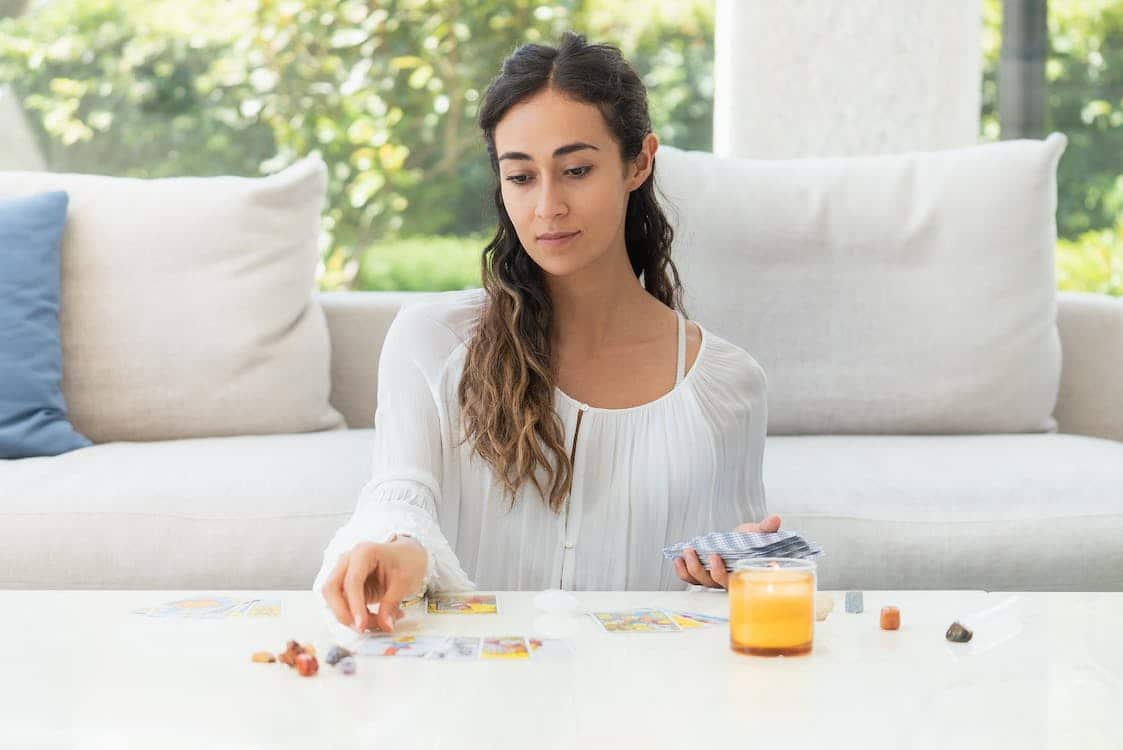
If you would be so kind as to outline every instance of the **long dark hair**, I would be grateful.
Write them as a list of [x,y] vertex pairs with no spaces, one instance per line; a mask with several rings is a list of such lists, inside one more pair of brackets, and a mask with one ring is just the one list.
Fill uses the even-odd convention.
[[[524,250],[503,204],[494,134],[499,122],[510,108],[549,87],[572,99],[597,106],[614,136],[625,164],[637,158],[651,125],[645,88],[639,76],[615,46],[586,43],[584,36],[566,31],[558,47],[530,44],[517,48],[502,64],[501,72],[489,85],[478,114],[496,182],[494,198],[499,223],[494,236],[483,252],[481,266],[485,299],[476,331],[469,343],[458,395],[465,426],[465,439],[474,441],[475,451],[494,467],[513,504],[519,485],[530,480],[553,512],[560,512],[571,489],[573,464],[564,444],[564,429],[553,407],[556,369],[551,350],[552,305],[539,267]],[[625,242],[632,269],[650,294],[672,309],[682,310],[682,289],[678,273],[670,257],[673,231],[656,197],[654,168],[643,184],[629,194],[625,219]]]

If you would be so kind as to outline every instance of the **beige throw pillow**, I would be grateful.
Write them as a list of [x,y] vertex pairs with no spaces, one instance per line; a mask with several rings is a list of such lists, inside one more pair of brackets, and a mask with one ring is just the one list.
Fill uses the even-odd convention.
[[676,228],[674,259],[682,270],[688,311],[705,325],[746,349],[763,365],[767,378],[770,434],[1035,432],[1057,429],[1053,416],[1061,365],[1054,270],[1057,165],[1067,140],[1055,133],[1043,141],[1021,140],[944,151],[855,158],[775,160],[736,159],[661,147],[656,158],[657,181],[669,199]]
[[154,440],[244,434],[292,433],[339,428],[343,418],[330,406],[330,343],[322,309],[312,297],[320,220],[326,186],[326,167],[320,159],[308,158],[265,178],[215,177],[148,180],[72,174],[0,172],[0,198],[63,189],[71,199],[62,246],[60,330],[63,353],[63,390],[74,427],[96,442]]

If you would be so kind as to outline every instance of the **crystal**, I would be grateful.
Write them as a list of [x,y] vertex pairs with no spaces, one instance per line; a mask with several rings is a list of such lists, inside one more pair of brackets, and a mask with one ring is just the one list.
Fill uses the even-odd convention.
[[945,636],[948,641],[963,643],[970,641],[973,635],[972,631],[963,626],[958,622],[953,622],[949,627]]
[[343,658],[351,656],[352,652],[337,645],[331,648],[326,656],[325,661],[331,666],[335,666]]
[[305,677],[315,675],[318,670],[318,663],[315,657],[309,654],[304,653],[296,657],[295,662],[296,668],[300,675]]
[[848,591],[845,596],[845,609],[847,613],[862,613],[864,609],[863,604],[863,592],[859,591]]
[[826,619],[833,610],[834,606],[834,602],[833,598],[829,593],[823,592],[817,592],[815,599],[815,617],[816,621],[822,621]]

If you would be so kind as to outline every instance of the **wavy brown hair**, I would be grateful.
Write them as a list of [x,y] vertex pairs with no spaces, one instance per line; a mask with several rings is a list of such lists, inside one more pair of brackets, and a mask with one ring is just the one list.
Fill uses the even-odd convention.
[[[618,144],[624,164],[636,158],[651,127],[645,86],[635,71],[614,46],[586,43],[584,36],[566,31],[558,47],[530,44],[519,47],[507,58],[484,96],[478,119],[497,180],[493,195],[499,223],[493,238],[483,250],[481,269],[485,298],[477,327],[469,343],[458,395],[464,426],[464,440],[473,440],[476,453],[493,466],[513,506],[518,488],[526,481],[532,482],[551,511],[562,510],[572,485],[573,464],[566,448],[563,424],[553,408],[556,367],[551,349],[552,306],[541,270],[523,248],[503,204],[494,132],[508,109],[549,87],[572,99],[598,107]],[[625,242],[631,266],[647,291],[670,308],[682,310],[682,290],[678,272],[670,258],[673,231],[655,195],[655,167],[642,185],[629,194],[625,218]]]

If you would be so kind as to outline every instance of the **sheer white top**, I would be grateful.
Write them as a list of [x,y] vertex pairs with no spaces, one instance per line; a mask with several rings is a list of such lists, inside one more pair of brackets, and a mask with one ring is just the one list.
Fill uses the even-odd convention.
[[484,291],[470,290],[403,308],[390,327],[380,357],[372,476],[361,492],[353,516],[330,540],[313,587],[317,594],[341,555],[361,541],[385,541],[394,533],[414,535],[429,552],[427,584],[430,591],[571,589],[580,590],[659,590],[684,586],[660,552],[664,546],[713,530],[726,530],[767,515],[762,463],[766,429],[765,373],[749,353],[702,328],[701,348],[689,372],[685,372],[685,318],[679,313],[675,388],[655,400],[631,408],[598,408],[579,402],[557,388],[554,407],[564,426],[567,450],[575,456],[571,496],[560,515],[550,511],[531,483],[522,485],[511,510],[491,469],[461,438],[457,387]]

